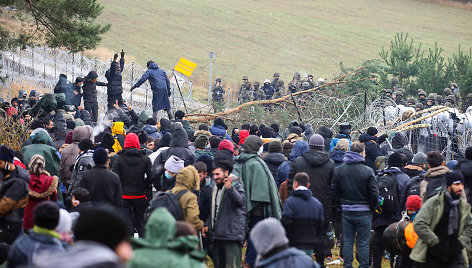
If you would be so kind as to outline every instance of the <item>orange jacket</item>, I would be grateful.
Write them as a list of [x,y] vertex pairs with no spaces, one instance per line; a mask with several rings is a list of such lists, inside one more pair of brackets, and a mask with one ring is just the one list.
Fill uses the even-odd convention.
[[405,228],[404,232],[407,245],[411,248],[413,248],[415,245],[418,239],[418,236],[414,230],[413,225],[413,224],[411,221]]

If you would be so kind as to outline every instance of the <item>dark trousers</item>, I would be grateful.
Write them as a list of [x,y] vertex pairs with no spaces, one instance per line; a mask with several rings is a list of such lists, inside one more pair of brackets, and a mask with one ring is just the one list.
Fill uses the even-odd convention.
[[324,223],[322,231],[316,247],[313,250],[314,256],[315,254],[316,262],[321,266],[319,267],[324,267],[324,260],[327,254],[327,252],[326,247],[327,247],[326,243],[328,238],[327,235],[328,230],[329,222],[328,223]]
[[[383,242],[383,233],[387,226],[380,226],[375,228],[374,229],[374,235],[372,253],[373,258],[372,267],[375,268],[381,268],[382,264],[382,260],[385,252],[385,246]],[[394,262],[392,261],[394,256],[391,256],[390,260],[389,260],[391,265]]]
[[91,115],[92,120],[95,124],[97,122],[98,118],[98,102],[94,101],[96,102],[84,102],[84,109],[88,111]]
[[357,212],[344,211],[342,214],[343,218],[343,239],[344,243],[343,247],[344,261],[344,267],[352,268],[353,256],[353,250],[354,242],[357,234],[357,243],[359,268],[365,268],[369,267],[369,248],[371,231],[372,221],[373,214],[369,211]]
[[[213,240],[213,263],[215,268],[234,268],[241,267],[242,251],[242,246],[239,241],[235,241]],[[224,256],[224,260],[220,260],[220,256]]]
[[[257,253],[251,240],[248,237],[247,242],[247,249],[245,257],[245,262],[248,264],[252,267],[254,267],[256,261],[257,255]],[[261,221],[265,218],[261,216],[250,216],[248,225],[249,231],[250,232],[255,225],[260,221]]]
[[343,258],[343,247],[342,224],[342,212],[337,210],[334,213],[334,228],[337,242],[337,244],[339,240],[340,248],[340,257]]
[[121,93],[120,95],[108,95],[107,98],[108,105],[107,106],[108,110],[112,109],[114,106],[116,102],[117,99],[119,107],[123,107],[123,101]]
[[14,242],[21,232],[22,230],[22,223],[4,222],[0,223],[0,242],[2,242],[6,243],[10,245]]
[[134,233],[135,228],[139,235],[139,237],[143,237],[144,235],[144,215],[146,210],[148,206],[148,202],[146,198],[141,198],[139,199],[124,199],[123,201],[123,205],[125,212],[133,227],[132,234],[134,234]]
[[461,253],[460,252],[457,256],[450,258],[448,259],[450,260],[445,261],[441,258],[438,258],[438,257],[431,254],[427,254],[426,261],[426,263],[422,265],[424,266],[422,267],[435,268],[455,268],[464,267],[465,264]]

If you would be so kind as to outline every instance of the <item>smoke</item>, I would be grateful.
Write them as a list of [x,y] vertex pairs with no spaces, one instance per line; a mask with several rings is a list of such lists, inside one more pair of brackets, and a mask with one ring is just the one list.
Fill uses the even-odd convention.
[[105,115],[101,114],[100,114],[99,118],[98,123],[94,128],[93,131],[93,135],[96,136],[103,132],[106,128],[111,127],[112,123],[113,125],[112,115],[110,114]]

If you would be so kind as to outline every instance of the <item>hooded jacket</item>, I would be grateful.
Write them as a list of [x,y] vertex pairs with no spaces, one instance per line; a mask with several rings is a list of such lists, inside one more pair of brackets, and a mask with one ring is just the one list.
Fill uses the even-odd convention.
[[228,133],[227,135],[226,129],[223,126],[219,125],[212,125],[209,131],[213,135],[218,136],[222,139],[227,139],[231,141],[231,138]]
[[408,145],[408,140],[406,136],[402,133],[400,132],[396,132],[393,136],[391,144],[392,144],[392,149],[388,150],[394,152],[399,152],[405,155],[409,164],[412,160],[414,155],[413,154],[406,146]]
[[372,136],[367,134],[363,134],[359,137],[359,141],[365,145],[365,164],[370,167],[374,170],[376,170],[375,165],[375,161],[377,157],[382,155],[380,151],[380,147],[377,143],[377,137]]
[[87,76],[84,77],[83,91],[83,95],[84,103],[97,103],[97,91],[96,86],[107,86],[107,84],[102,82],[96,82],[94,83],[90,81],[94,79],[99,77],[95,71],[90,71]]
[[446,181],[445,176],[446,173],[450,172],[450,171],[446,166],[442,165],[437,167],[431,168],[429,168],[424,175],[425,180],[424,178],[421,182],[420,187],[420,196],[422,200],[423,204],[430,196],[427,196],[427,189],[428,183],[432,180],[442,180],[444,181],[444,185],[446,185]]
[[305,127],[305,131],[303,135],[304,140],[307,142],[309,142],[310,138],[314,135],[314,131],[311,125],[312,124],[306,124]]
[[277,171],[278,169],[283,162],[286,161],[285,156],[281,153],[268,153],[263,159],[270,171],[274,179],[275,177],[276,179]]
[[60,74],[59,77],[59,79],[54,89],[54,93],[56,94],[60,93],[64,93],[66,92],[66,88],[68,83],[67,78],[68,77],[63,74]]
[[[424,263],[426,262],[428,248],[435,246],[440,242],[434,231],[443,216],[445,199],[445,190],[427,200],[423,205],[413,221],[414,229],[418,236],[418,239],[409,256],[413,261]],[[465,262],[465,267],[468,267],[467,247],[468,247],[472,237],[472,217],[470,212],[471,207],[462,197],[458,207],[460,217],[459,222],[458,239],[463,247],[461,252],[463,261]]]
[[290,267],[296,267],[296,268],[300,267],[313,268],[318,267],[314,261],[304,252],[292,247],[284,250],[273,255],[266,259],[260,260],[256,265],[256,267],[261,268],[269,268]]
[[153,63],[149,65],[147,70],[139,80],[133,87],[135,88],[140,86],[147,80],[149,80],[150,85],[153,92],[153,98],[152,102],[153,108],[153,113],[163,109],[170,109],[170,104],[168,94],[170,91],[170,83],[167,75],[165,71],[159,68],[158,63]]
[[67,146],[63,151],[61,156],[59,174],[61,181],[65,183],[70,181],[71,175],[72,177],[72,173],[69,168],[74,164],[79,153],[78,143],[83,139],[93,139],[93,129],[89,126],[78,126],[73,131],[73,143]]
[[184,190],[188,191],[178,200],[182,210],[183,220],[193,225],[193,226],[197,231],[201,231],[203,228],[203,222],[199,218],[199,209],[197,197],[192,191],[200,191],[200,181],[197,170],[192,166],[187,166],[179,171],[176,176],[176,184],[172,190],[172,194],[177,194]]
[[134,258],[129,262],[127,267],[132,268],[172,267],[187,267],[191,268],[196,267],[206,268],[203,262],[206,254],[202,251],[198,250],[198,238],[195,236],[183,236],[175,238],[177,232],[175,219],[165,208],[157,208],[151,215],[145,226],[145,235],[144,239],[133,239],[132,243],[134,250]]
[[28,183],[29,191],[28,203],[26,207],[25,206],[23,228],[26,229],[32,229],[34,225],[33,217],[33,213],[36,206],[41,202],[50,200],[55,201],[57,200],[57,196],[58,176],[52,176],[47,172],[43,170],[39,176],[35,174],[30,174],[30,179]]
[[313,197],[310,190],[302,190],[300,189],[293,192],[292,196],[289,197],[284,204],[283,212],[281,222],[285,229],[291,246],[301,249],[309,250],[315,248],[321,235],[323,229],[324,219],[324,213],[322,204],[317,199]]
[[115,173],[109,170],[103,165],[95,165],[92,169],[85,172],[79,186],[88,190],[90,194],[89,195],[89,199],[93,205],[99,205],[104,204],[116,207],[121,207],[122,203],[122,193],[121,184],[119,176]]
[[44,170],[53,176],[57,176],[59,169],[60,159],[56,152],[55,148],[48,145],[50,140],[51,140],[48,134],[44,132],[39,132],[34,136],[32,144],[25,147],[21,149],[21,153],[23,154],[24,158],[24,163],[26,167],[33,155],[38,154],[42,155],[45,160],[45,166]]
[[324,139],[324,150],[328,152],[330,147],[331,140],[333,135],[333,131],[329,128],[325,126],[321,126],[318,131],[318,132]]
[[345,155],[345,151],[341,150],[340,150],[335,149],[330,152],[330,157],[334,162],[336,167],[342,165],[344,163],[343,159]]
[[111,96],[115,96],[120,95],[123,93],[122,81],[122,73],[124,69],[124,66],[125,62],[124,58],[120,58],[119,62],[112,61],[110,67],[110,69],[106,71],[105,76],[108,82],[107,87],[107,95]]
[[311,149],[304,153],[294,161],[289,176],[292,181],[296,173],[305,172],[309,175],[310,181],[310,189],[312,192],[314,197],[323,205],[325,222],[328,222],[332,220],[332,208],[330,192],[334,169],[335,167],[334,162],[329,157],[327,153]]
[[135,133],[131,133],[126,136],[124,150],[119,152],[114,162],[112,170],[114,172],[120,177],[123,199],[145,198],[145,190],[150,184],[149,179],[151,176],[151,160],[146,156],[144,152],[139,149],[139,140]]
[[24,210],[27,204],[28,200],[28,183],[30,179],[29,173],[24,169],[16,165],[16,169],[7,177],[4,177],[2,184],[0,188],[0,225],[4,222],[12,222],[21,224],[23,220]]
[[270,171],[262,159],[257,154],[243,153],[235,157],[235,163],[233,171],[234,175],[241,179],[245,187],[247,212],[249,215],[254,208],[262,203],[265,206],[269,208],[267,217],[273,217],[279,219],[281,218],[281,203],[276,186],[275,182]]
[[378,202],[378,189],[377,184],[373,170],[363,164],[364,159],[360,154],[349,151],[345,155],[343,165],[337,167],[334,171],[331,189],[333,207],[339,208],[343,205],[367,205],[372,212],[377,208]]
[[117,152],[121,151],[124,147],[125,136],[124,123],[125,122],[114,122],[111,129],[112,131],[112,135],[114,136],[115,140],[115,142],[113,146],[114,151]]
[[72,197],[72,193],[75,189],[80,183],[83,177],[83,174],[87,171],[91,169],[95,164],[93,158],[93,150],[88,150],[87,152],[83,152],[78,155],[77,158],[76,162],[74,164],[69,188],[67,194],[67,195],[70,199]]

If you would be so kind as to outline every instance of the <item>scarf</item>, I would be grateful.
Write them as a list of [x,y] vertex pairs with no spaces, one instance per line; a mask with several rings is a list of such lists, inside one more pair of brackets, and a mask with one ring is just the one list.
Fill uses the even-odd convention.
[[61,239],[61,235],[55,231],[54,230],[50,230],[45,228],[34,225],[33,230],[34,233],[47,235],[51,236],[60,240]]
[[445,191],[446,201],[449,203],[450,207],[449,217],[448,230],[448,235],[453,235],[454,231],[458,229],[459,221],[459,217],[458,206],[460,202],[460,198],[456,199],[453,199],[449,191]]

